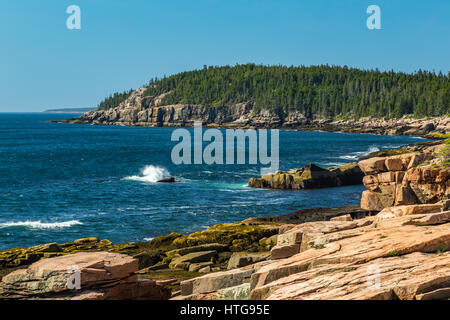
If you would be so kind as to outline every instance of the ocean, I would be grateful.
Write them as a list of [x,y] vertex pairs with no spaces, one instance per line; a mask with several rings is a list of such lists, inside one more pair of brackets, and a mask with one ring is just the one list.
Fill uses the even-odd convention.
[[[147,241],[155,237],[173,232],[185,233],[203,229],[215,224],[240,221],[249,217],[285,214],[298,209],[314,207],[333,207],[358,204],[364,186],[356,186],[296,191],[252,189],[246,186],[249,178],[260,176],[261,165],[174,165],[171,159],[171,150],[178,143],[170,140],[174,128],[155,128],[52,123],[48,121],[76,116],[71,114],[25,113],[2,113],[0,117],[0,249],[29,246],[51,242],[64,243],[81,237],[94,236],[114,242]],[[279,136],[280,170],[297,169],[311,162],[323,167],[336,166],[354,161],[370,152],[424,141],[419,137],[364,134],[332,133],[315,131],[308,132],[281,130]],[[155,183],[155,180],[174,175],[176,183]]]

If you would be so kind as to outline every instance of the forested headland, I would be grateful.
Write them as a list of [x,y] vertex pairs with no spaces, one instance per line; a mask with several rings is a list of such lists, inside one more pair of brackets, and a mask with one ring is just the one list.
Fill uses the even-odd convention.
[[[159,79],[155,78],[150,80],[144,94],[146,96],[155,96],[169,92],[159,105],[188,104],[208,106],[228,106],[239,103],[252,103],[254,112],[271,110],[281,114],[296,111],[308,117],[343,118],[358,118],[366,116],[398,118],[408,114],[420,118],[446,115],[450,114],[450,71],[447,75],[420,70],[412,74],[391,71],[363,70],[354,68],[324,65],[320,66],[269,66],[250,64],[232,66],[208,67],[198,70],[184,72]],[[97,107],[101,110],[116,107],[130,95],[132,90],[116,93],[103,100]]]

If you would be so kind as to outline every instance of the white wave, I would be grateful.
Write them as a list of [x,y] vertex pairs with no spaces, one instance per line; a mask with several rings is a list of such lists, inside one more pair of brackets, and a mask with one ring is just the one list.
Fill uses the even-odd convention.
[[364,154],[364,155],[368,155],[373,152],[377,152],[381,150],[379,148],[375,146],[371,146]]
[[44,223],[40,221],[26,221],[10,222],[0,223],[0,228],[19,227],[24,227],[34,229],[46,229],[65,228],[70,227],[76,225],[82,225],[81,221],[75,220],[71,220],[64,222]]
[[383,144],[382,149],[392,149],[399,148],[405,145],[403,144],[386,144],[388,145],[384,145]]
[[146,241],[150,241],[154,239],[155,238],[151,237],[149,238],[145,238],[142,240]]
[[340,156],[339,159],[354,161],[359,159],[360,158],[368,155],[371,153],[380,151],[380,149],[378,147],[374,146],[370,146],[367,151],[354,152],[348,155]]
[[140,175],[129,176],[124,178],[126,180],[131,180],[145,182],[151,182],[153,183],[163,179],[171,177],[170,176],[170,174],[165,168],[151,165],[148,165],[143,168]]
[[324,163],[317,163],[321,166],[327,167],[331,167],[344,165],[347,163],[341,162],[328,162]]
[[341,159],[348,160],[357,160],[359,157],[356,155],[346,155],[338,157]]

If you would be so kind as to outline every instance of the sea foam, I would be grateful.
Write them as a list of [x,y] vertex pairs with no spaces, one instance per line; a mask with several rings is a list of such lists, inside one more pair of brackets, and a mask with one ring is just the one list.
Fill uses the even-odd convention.
[[140,175],[136,175],[130,176],[123,178],[126,180],[131,180],[145,182],[156,182],[163,179],[171,177],[170,176],[170,174],[165,168],[151,165],[148,165],[141,169],[141,173]]
[[26,221],[10,222],[0,223],[0,228],[25,227],[25,228],[38,229],[46,229],[65,228],[70,227],[76,225],[82,225],[81,221],[75,220],[69,220],[71,221],[59,222],[50,223],[46,223],[39,221]]
[[362,157],[369,155],[371,153],[380,151],[380,149],[379,148],[375,146],[370,146],[367,151],[355,152],[352,153],[348,155],[341,156],[338,158],[345,160],[355,161]]

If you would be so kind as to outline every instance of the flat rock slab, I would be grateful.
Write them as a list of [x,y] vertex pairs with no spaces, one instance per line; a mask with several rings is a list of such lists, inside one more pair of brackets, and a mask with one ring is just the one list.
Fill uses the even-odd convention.
[[332,299],[347,300],[386,300],[397,299],[408,300],[416,298],[427,299],[433,296],[448,299],[450,295],[450,275],[448,270],[450,258],[449,254],[438,255],[421,253],[416,252],[403,256],[374,260],[368,263],[356,265],[350,264],[328,264],[283,278],[253,290],[250,299],[265,299],[282,300],[287,299],[310,300],[328,300]]
[[181,282],[181,296],[188,296],[194,294],[206,293],[241,285],[245,283],[249,282],[251,275],[257,270],[271,261],[263,261],[237,269],[207,274],[200,277],[187,280]]
[[228,248],[226,245],[217,243],[210,243],[212,244],[207,244],[195,246],[191,246],[183,248],[173,250],[166,252],[166,255],[171,258],[176,257],[182,256],[193,252],[210,251],[214,250],[218,252],[226,251]]
[[271,259],[275,260],[280,259],[282,259],[290,257],[300,252],[300,244],[289,244],[291,245],[286,245],[278,246],[278,245],[272,248],[271,253]]
[[206,262],[210,260],[215,256],[217,255],[217,251],[213,250],[208,251],[194,252],[175,258],[170,264],[170,268],[176,268],[181,267],[186,268],[184,267],[189,265],[187,264],[193,263]]
[[396,217],[409,215],[420,214],[425,214],[441,212],[444,206],[443,203],[438,203],[434,204],[430,204],[410,205],[404,205],[385,208],[376,216],[381,217],[385,216],[390,217]]
[[235,252],[237,253],[233,253],[229,260],[228,264],[227,269],[231,269],[243,267],[251,264],[266,260],[270,256],[270,252],[253,253],[239,252]]
[[248,300],[250,293],[250,283],[244,283],[244,284],[219,290],[214,292],[204,293],[190,294],[192,295],[184,296],[180,295],[173,298],[170,300]]
[[[131,276],[134,272],[138,270],[138,260],[126,255],[104,252],[88,253],[80,253],[41,260],[31,265],[26,269],[17,270],[3,277],[2,283],[8,286],[15,287],[34,293],[57,292],[67,290],[66,285],[68,279],[71,275],[70,270],[79,270],[81,274],[81,286],[89,286],[96,283],[102,283],[125,278]],[[46,283],[46,286],[41,286],[40,283]]]
[[166,299],[170,297],[170,291],[158,285],[153,280],[138,281],[135,274],[138,270],[138,260],[123,254],[104,252],[84,252],[41,260],[32,264],[28,268],[15,271],[3,277],[1,284],[1,298],[46,299],[74,299],[79,300],[128,299]]

